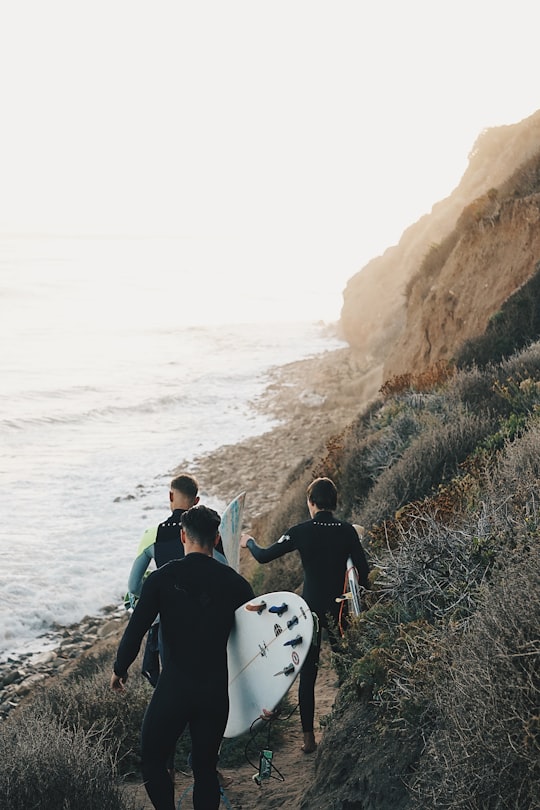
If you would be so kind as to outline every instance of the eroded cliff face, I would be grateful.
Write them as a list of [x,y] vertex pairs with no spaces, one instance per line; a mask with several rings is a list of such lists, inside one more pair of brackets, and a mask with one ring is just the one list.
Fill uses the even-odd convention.
[[[537,196],[513,201],[511,189],[506,188],[503,197],[497,192],[522,164],[540,151],[540,115],[539,111],[520,123],[486,130],[478,139],[471,154],[468,168],[459,185],[449,197],[435,205],[431,212],[405,231],[399,243],[369,263],[349,281],[345,290],[340,325],[362,368],[378,378],[380,384],[395,374],[420,371],[440,359],[450,359],[457,346],[469,337],[482,334],[489,318],[512,293],[531,275],[540,256],[539,211]],[[426,284],[426,273],[418,275],[426,257],[449,238],[453,247]]]
[[531,278],[540,259],[540,194],[533,194],[524,199],[506,200],[495,213],[469,224],[435,277],[425,280],[420,275],[412,281],[406,309],[406,323],[384,364],[384,379],[409,371],[420,372],[439,361],[451,359],[466,340],[483,335],[491,317],[518,288]]

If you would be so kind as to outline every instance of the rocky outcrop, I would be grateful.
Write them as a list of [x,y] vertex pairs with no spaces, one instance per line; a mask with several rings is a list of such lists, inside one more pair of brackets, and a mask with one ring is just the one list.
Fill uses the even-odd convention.
[[466,340],[483,335],[491,318],[516,291],[530,279],[535,272],[540,258],[540,194],[533,194],[524,199],[509,199],[494,207],[479,219],[469,224],[457,240],[447,259],[427,278],[423,278],[421,273],[411,282],[406,311],[406,323],[384,367],[385,380],[406,370],[420,372],[440,361],[452,359]]
[[0,720],[5,717],[28,695],[36,688],[55,676],[67,672],[76,660],[87,651],[95,651],[99,643],[119,638],[125,627],[129,616],[123,605],[106,607],[100,617],[85,617],[80,623],[67,627],[59,627],[56,632],[52,632],[47,640],[51,648],[43,651],[15,656],[11,656],[4,662],[0,664]]
[[[533,234],[536,218],[536,201],[505,206],[500,211],[500,196],[493,193],[525,162],[540,151],[540,110],[518,124],[488,129],[479,136],[470,156],[469,165],[459,185],[449,197],[433,206],[433,210],[405,231],[399,243],[369,263],[349,281],[345,290],[340,323],[344,335],[363,365],[378,370],[382,381],[395,374],[421,370],[414,363],[429,363],[448,355],[455,347],[455,340],[465,339],[461,322],[480,328],[485,328],[486,319],[495,312],[504,298],[516,289],[534,269],[533,253],[537,249]],[[426,258],[449,238],[458,225],[463,211],[480,199],[482,226],[455,247],[436,289],[426,291],[437,296],[437,308],[427,307],[418,294],[409,298],[414,278]],[[490,302],[485,299],[486,282],[489,287],[496,275],[498,290]],[[446,329],[438,336],[435,323],[446,312]],[[520,262],[507,261],[509,253],[524,253]],[[482,301],[481,317],[477,318],[476,304]],[[494,256],[498,257],[496,267],[490,274]],[[479,263],[484,262],[484,272],[479,272]]]

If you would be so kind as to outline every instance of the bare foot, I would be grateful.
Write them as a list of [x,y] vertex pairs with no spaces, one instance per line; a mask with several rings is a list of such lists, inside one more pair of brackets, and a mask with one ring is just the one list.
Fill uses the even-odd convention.
[[301,747],[303,752],[307,754],[312,753],[316,750],[317,745],[315,739],[314,732],[304,732],[303,737],[304,735],[304,742]]

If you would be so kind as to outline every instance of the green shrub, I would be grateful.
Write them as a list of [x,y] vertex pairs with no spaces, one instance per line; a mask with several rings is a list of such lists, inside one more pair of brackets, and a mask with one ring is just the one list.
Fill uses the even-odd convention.
[[473,450],[479,441],[485,436],[489,429],[489,421],[461,409],[457,409],[452,420],[427,427],[406,449],[400,459],[382,473],[377,480],[360,512],[359,522],[368,528],[388,518],[392,518],[399,508],[408,503],[432,494],[442,482],[450,480],[457,472],[460,464]]
[[537,808],[540,784],[540,723],[538,713],[540,702],[540,644],[538,634],[540,623],[540,549],[538,544],[516,556],[504,570],[497,584],[484,591],[484,601],[463,638],[444,677],[440,677],[435,684],[436,700],[440,721],[419,764],[418,775],[413,784],[414,807],[434,807],[465,810],[516,808]]
[[10,810],[28,810],[35,807],[41,810],[126,810],[133,806],[124,795],[116,777],[116,758],[108,728],[87,730],[62,724],[53,713],[36,707],[25,711],[23,717],[12,715],[0,726],[0,793],[3,807]]
[[[152,694],[152,689],[148,682],[140,673],[139,658],[131,668],[126,693],[112,692],[109,684],[116,648],[111,648],[97,656],[90,655],[82,657],[68,677],[58,679],[35,691],[29,706],[29,711],[53,717],[62,728],[79,730],[83,733],[98,732],[115,747],[120,774],[126,775],[140,770],[140,730],[143,716]],[[24,706],[23,715],[27,712]]]
[[489,573],[495,559],[494,544],[491,527],[482,514],[476,519],[470,514],[454,526],[440,522],[426,507],[419,507],[409,520],[407,528],[402,528],[399,546],[376,562],[379,572],[378,585],[384,595],[394,603],[397,611],[407,617],[456,623],[466,622],[476,609],[480,589]]

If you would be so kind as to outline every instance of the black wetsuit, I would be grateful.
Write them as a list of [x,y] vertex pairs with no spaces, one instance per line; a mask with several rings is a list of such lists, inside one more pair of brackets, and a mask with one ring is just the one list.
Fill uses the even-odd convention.
[[[187,510],[179,508],[173,510],[169,518],[161,523],[156,527],[146,530],[140,543],[137,556],[133,564],[128,580],[128,591],[138,597],[141,591],[145,573],[152,559],[158,568],[175,559],[180,559],[184,557],[184,549],[181,539],[181,516]],[[154,688],[160,673],[160,658],[162,651],[161,633],[159,627],[159,620],[149,630],[142,666],[142,672]],[[213,552],[215,558],[226,564],[227,560],[223,552],[223,547],[221,537]],[[175,767],[172,759],[169,768]]]
[[[156,566],[158,568],[175,559],[180,559],[184,557],[184,550],[183,545],[180,539],[181,519],[184,509],[175,509],[169,518],[158,525],[154,545],[154,555]],[[215,549],[221,556],[216,557],[222,562],[226,562],[221,537]]]
[[188,723],[192,742],[192,763],[194,778],[193,802],[195,810],[213,810],[219,806],[220,798],[218,779],[216,771],[219,748],[228,718],[228,679],[226,647],[236,608],[253,598],[253,591],[249,583],[231,568],[204,554],[190,553],[180,560],[175,560],[154,571],[144,583],[141,594],[119,646],[114,671],[119,676],[125,675],[138,653],[143,638],[159,612],[164,642],[163,669],[144,718],[141,736],[141,752],[143,776],[148,794],[156,810],[174,810],[174,789],[166,767],[167,758]]
[[[304,572],[303,597],[313,612],[317,614],[321,627],[328,628],[330,643],[335,646],[335,640],[332,624],[338,622],[339,604],[334,600],[343,593],[347,557],[351,557],[358,572],[360,584],[367,588],[369,567],[356,530],[351,524],[340,521],[329,511],[319,511],[313,519],[290,528],[276,543],[266,548],[259,547],[251,538],[246,545],[259,563],[267,563],[293,551],[299,551]],[[314,712],[314,693],[321,640],[320,633],[301,670],[299,688],[299,698],[302,730],[308,732],[313,730]],[[332,620],[329,627],[328,614]]]

